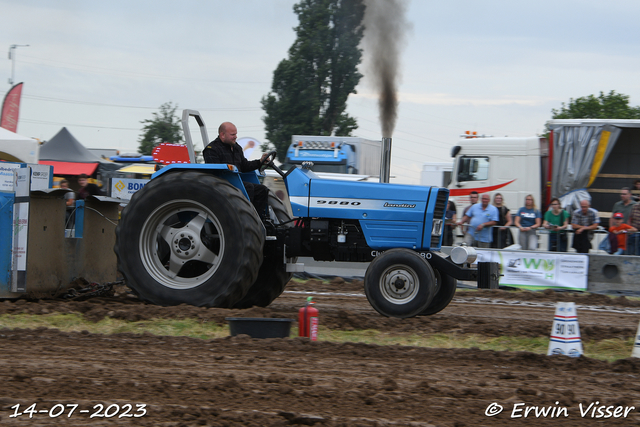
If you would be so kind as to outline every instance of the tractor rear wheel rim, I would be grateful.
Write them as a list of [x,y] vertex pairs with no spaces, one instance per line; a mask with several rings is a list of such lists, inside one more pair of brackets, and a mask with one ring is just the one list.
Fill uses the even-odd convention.
[[148,273],[159,283],[169,288],[182,290],[194,288],[211,278],[219,267],[225,247],[225,240],[221,225],[215,214],[205,206],[192,200],[172,200],[156,208],[143,224],[139,240],[141,260]]

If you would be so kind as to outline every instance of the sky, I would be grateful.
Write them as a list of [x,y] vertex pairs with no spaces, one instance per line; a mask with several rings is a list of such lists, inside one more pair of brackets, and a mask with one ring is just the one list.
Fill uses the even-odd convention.
[[[14,83],[24,82],[18,133],[48,141],[64,126],[87,148],[112,148],[136,153],[144,120],[151,119],[162,103],[171,102],[179,108],[200,110],[212,140],[221,121],[232,121],[238,128],[238,136],[266,140],[260,99],[269,93],[274,70],[294,41],[297,18],[292,9],[297,0],[39,0],[0,0],[0,50],[19,44],[12,61],[5,54],[0,60],[0,93],[7,93],[14,65]],[[533,2],[498,0],[407,0],[405,18],[408,23],[400,55],[399,108],[393,139],[391,182],[418,184],[424,163],[451,162],[450,151],[465,130],[496,136],[532,136],[542,133],[551,111],[576,98],[613,90],[629,96],[631,106],[640,105],[640,3],[636,0],[540,0]],[[359,122],[354,136],[378,140],[382,137],[375,90],[367,69],[368,53],[365,49],[360,71],[365,75],[348,101],[347,112]],[[202,141],[193,128],[194,141]]]

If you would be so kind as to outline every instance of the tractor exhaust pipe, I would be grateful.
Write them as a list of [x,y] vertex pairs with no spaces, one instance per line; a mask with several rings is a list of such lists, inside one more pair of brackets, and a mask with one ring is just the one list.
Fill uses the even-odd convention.
[[389,183],[390,175],[391,156],[392,138],[388,137],[383,137],[382,140],[381,161],[380,168],[380,183]]

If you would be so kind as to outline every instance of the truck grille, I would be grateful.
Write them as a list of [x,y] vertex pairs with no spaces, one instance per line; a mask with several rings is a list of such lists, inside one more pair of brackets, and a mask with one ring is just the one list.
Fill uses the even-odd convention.
[[[438,192],[435,205],[433,219],[442,221],[443,224],[444,222],[445,213],[449,194],[449,190],[445,188],[438,188],[437,190]],[[442,233],[432,234],[431,239],[430,245],[431,249],[440,247]],[[442,227],[439,228],[442,230]]]

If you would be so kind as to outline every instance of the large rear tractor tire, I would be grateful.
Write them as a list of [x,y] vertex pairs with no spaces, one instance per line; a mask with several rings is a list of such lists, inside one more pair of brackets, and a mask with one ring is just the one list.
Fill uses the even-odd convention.
[[399,248],[386,251],[371,262],[365,274],[365,293],[369,302],[373,308],[381,314],[388,317],[406,318],[415,316],[425,311],[431,302],[435,292],[436,281],[433,270],[429,263],[417,253],[407,249]]
[[122,213],[121,220],[116,229],[116,244],[114,249],[118,260],[118,269],[123,275],[128,286],[143,300],[160,305],[177,305],[183,303],[199,306],[216,307],[231,307],[243,298],[250,286],[255,280],[261,263],[264,240],[263,228],[253,207],[240,191],[223,179],[201,172],[190,171],[168,173],[152,180],[134,195]]
[[436,288],[437,290],[435,295],[426,310],[419,314],[422,315],[432,315],[441,311],[449,305],[455,294],[457,286],[457,280],[450,276],[442,273],[435,268],[434,272],[437,284]]
[[[286,271],[286,265],[284,261],[283,247],[282,242],[272,242],[278,247],[270,248],[270,242],[265,243],[265,250],[263,262],[258,273],[258,277],[242,300],[235,305],[236,308],[248,308],[254,306],[265,307],[272,303],[276,298],[282,294],[286,285],[292,277],[292,273]],[[274,223],[281,224],[289,221],[292,219],[281,200],[269,191],[269,205],[275,214]],[[283,227],[293,227],[293,223],[288,223]]]

